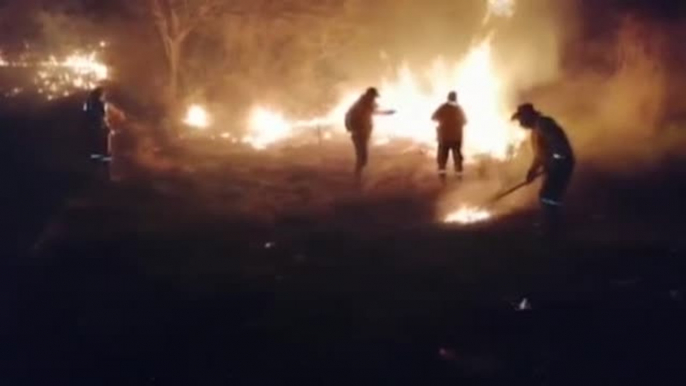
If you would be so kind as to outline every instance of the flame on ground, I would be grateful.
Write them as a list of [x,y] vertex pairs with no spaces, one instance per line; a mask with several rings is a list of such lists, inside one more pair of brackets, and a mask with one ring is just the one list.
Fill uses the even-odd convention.
[[194,128],[201,129],[205,129],[210,125],[211,121],[209,114],[204,107],[197,104],[192,104],[188,109],[185,117],[183,122],[187,125]]
[[264,108],[259,107],[254,108],[250,116],[250,121],[254,127],[265,128],[261,130],[253,130],[243,138],[243,142],[248,144],[258,150],[262,150],[275,143],[290,137],[293,131],[290,123],[280,114]]
[[462,207],[457,210],[447,215],[444,220],[445,223],[466,225],[473,224],[489,220],[494,216],[491,212],[487,210],[474,207]]
[[[464,147],[463,152],[468,162],[483,155],[497,159],[507,159],[525,138],[525,133],[509,121],[510,105],[506,99],[507,91],[493,64],[491,39],[487,38],[472,48],[463,61],[451,65],[442,59],[436,59],[428,74],[421,77],[407,66],[402,66],[395,79],[382,81],[380,87],[381,96],[380,104],[397,110],[396,115],[375,117],[374,144],[385,144],[395,139],[408,139],[421,146],[434,147],[436,140],[435,124],[430,118],[435,109],[444,102],[449,91],[456,90],[459,96],[459,102],[465,111],[469,122],[465,129]],[[244,140],[256,148],[263,149],[277,142],[308,133],[315,125],[326,125],[343,130],[344,114],[360,93],[354,92],[344,97],[331,112],[321,117],[305,121],[290,120],[277,111],[261,107],[255,108],[249,122],[250,133]],[[422,86],[422,81],[430,86],[428,93]]]

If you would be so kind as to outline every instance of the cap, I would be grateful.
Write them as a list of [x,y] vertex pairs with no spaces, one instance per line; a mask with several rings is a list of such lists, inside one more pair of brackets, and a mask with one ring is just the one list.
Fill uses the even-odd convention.
[[370,87],[366,90],[365,94],[371,96],[375,97],[379,97],[380,95],[378,91],[375,87]]

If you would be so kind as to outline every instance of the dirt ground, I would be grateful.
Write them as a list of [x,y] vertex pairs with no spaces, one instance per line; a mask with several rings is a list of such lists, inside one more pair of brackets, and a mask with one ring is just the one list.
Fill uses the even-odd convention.
[[[543,242],[537,233],[535,207],[522,205],[489,222],[469,227],[447,226],[435,220],[444,197],[465,188],[454,184],[447,193],[439,187],[428,155],[396,146],[375,151],[369,178],[360,191],[352,184],[350,150],[335,144],[286,149],[268,153],[190,148],[175,156],[183,167],[168,169],[114,185],[95,180],[90,166],[66,168],[59,161],[73,144],[15,130],[4,132],[3,172],[10,188],[5,190],[2,291],[0,383],[10,385],[391,385],[464,384],[475,385],[684,384],[686,293],[683,199],[686,192],[681,164],[624,179],[584,170],[569,198],[567,234],[556,242]],[[26,122],[27,127],[41,126],[42,122]],[[19,123],[8,119],[5,126]]]

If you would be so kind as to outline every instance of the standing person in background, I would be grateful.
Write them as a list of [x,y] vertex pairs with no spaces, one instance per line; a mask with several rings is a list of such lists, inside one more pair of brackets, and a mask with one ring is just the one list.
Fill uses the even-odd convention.
[[462,145],[463,139],[463,128],[467,124],[467,120],[463,110],[457,101],[457,93],[452,91],[448,94],[447,101],[438,108],[432,116],[432,120],[438,122],[437,133],[437,138],[438,144],[437,155],[438,173],[440,181],[444,184],[446,183],[446,167],[451,151],[453,157],[454,169],[458,179],[462,179],[463,167]]
[[361,179],[363,171],[368,162],[368,148],[373,130],[373,115],[390,115],[396,112],[392,110],[379,110],[376,101],[380,95],[376,88],[370,86],[351,107],[348,111],[345,117],[345,125],[348,132],[350,132],[355,151],[356,160],[355,169],[355,175],[358,183]]
[[90,158],[98,163],[102,168],[106,179],[112,181],[121,180],[122,172],[122,167],[125,162],[121,157],[128,152],[126,143],[131,141],[128,134],[123,131],[127,118],[125,113],[111,102],[104,87],[100,85],[90,93],[85,102],[83,108],[86,117],[87,127],[91,151]]
[[90,140],[90,159],[101,162],[109,162],[110,158],[109,143],[110,129],[107,123],[107,108],[106,95],[104,87],[100,86],[90,92],[84,104],[83,108],[85,115],[88,133]]

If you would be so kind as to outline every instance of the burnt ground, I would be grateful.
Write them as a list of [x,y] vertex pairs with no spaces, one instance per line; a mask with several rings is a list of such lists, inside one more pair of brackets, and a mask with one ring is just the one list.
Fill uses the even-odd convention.
[[314,160],[293,149],[280,154],[182,155],[188,167],[113,186],[93,179],[92,166],[80,161],[78,136],[65,134],[65,120],[5,117],[3,121],[3,203],[2,337],[0,383],[10,385],[385,385],[470,384],[479,385],[684,384],[686,351],[686,275],[684,239],[683,164],[675,163],[626,178],[586,171],[569,201],[569,233],[555,243],[543,243],[531,225],[535,216],[525,209],[475,227],[447,227],[433,222],[437,191],[430,167],[418,167],[418,156],[377,155],[374,178],[361,194],[350,187],[348,156],[325,150]]

